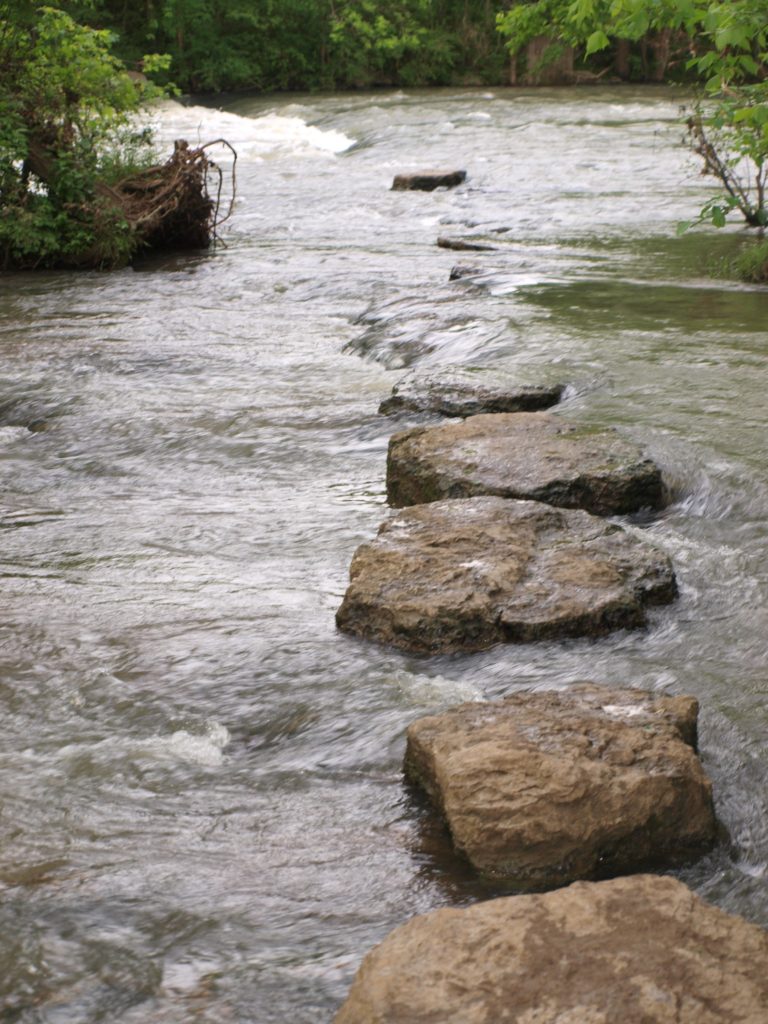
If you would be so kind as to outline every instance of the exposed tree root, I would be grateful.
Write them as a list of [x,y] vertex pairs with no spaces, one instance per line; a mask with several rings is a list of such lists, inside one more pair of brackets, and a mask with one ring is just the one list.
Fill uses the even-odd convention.
[[[64,255],[54,264],[61,267],[107,269],[125,261],[124,253],[111,250],[104,243],[118,223],[129,236],[128,251],[132,256],[166,250],[204,249],[220,241],[219,228],[231,215],[235,198],[237,153],[226,140],[218,139],[193,149],[185,140],[176,140],[171,157],[165,163],[147,168],[112,185],[96,181],[93,200],[64,206],[70,215],[89,228],[93,236],[93,244],[76,253]],[[30,141],[26,170],[54,191],[56,187],[56,151],[37,138]],[[232,154],[232,165],[229,174],[228,200],[224,200],[225,176],[222,168],[208,156],[213,146],[225,146]]]
[[[96,189],[102,197],[112,201],[122,214],[144,250],[206,248],[218,240],[218,227],[231,216],[235,195],[235,151],[225,140],[219,139],[194,149],[184,140],[176,140],[171,158],[164,164],[149,168],[112,186],[100,185]],[[221,168],[209,158],[208,152],[214,145],[225,145],[233,154],[230,198],[225,212],[221,209],[224,178]]]

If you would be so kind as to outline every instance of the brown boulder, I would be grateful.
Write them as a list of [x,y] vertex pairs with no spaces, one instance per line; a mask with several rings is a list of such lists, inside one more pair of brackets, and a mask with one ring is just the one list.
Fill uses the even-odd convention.
[[558,403],[564,390],[563,384],[543,385],[531,385],[523,384],[495,371],[469,368],[448,370],[429,374],[411,373],[396,383],[390,396],[379,405],[379,412],[388,415],[404,411],[427,412],[452,417],[466,417],[484,413],[511,413],[543,409]]
[[582,882],[554,892],[495,899],[463,909],[441,909],[415,918],[398,928],[366,956],[334,1024],[764,1024],[768,1017],[768,932],[705,903],[681,883],[673,878],[642,875],[596,883]]
[[460,185],[466,180],[467,174],[466,170],[426,170],[412,173],[405,173],[396,175],[393,181],[392,190],[409,190],[432,191],[439,187],[451,188]]
[[499,643],[600,635],[614,629],[640,627],[646,623],[646,605],[669,603],[676,595],[675,578],[668,557],[616,526],[582,511],[558,509],[540,503],[483,497],[419,505],[402,511],[381,526],[377,538],[357,549],[350,570],[350,583],[335,621],[341,630],[376,641],[422,652],[477,650]]
[[698,705],[694,698],[657,696],[633,689],[615,690],[588,684],[564,691],[517,694],[495,703],[471,703],[416,721],[408,728],[405,774],[425,790],[446,821],[457,849],[483,874],[507,878],[520,888],[549,888],[580,879],[607,876],[685,862],[712,845],[716,835],[711,786],[694,751]]
[[527,413],[472,416],[462,423],[414,428],[394,435],[390,440],[387,467],[387,491],[390,504],[398,508],[447,498],[467,497],[484,494],[541,501],[564,508],[582,508],[599,515],[627,514],[644,507],[659,508],[663,503],[663,488],[660,470],[638,447],[611,429],[598,429],[576,425],[547,413]]

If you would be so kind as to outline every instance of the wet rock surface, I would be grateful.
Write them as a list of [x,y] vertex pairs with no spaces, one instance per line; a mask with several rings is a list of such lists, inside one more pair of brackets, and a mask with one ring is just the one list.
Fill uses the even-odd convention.
[[438,236],[436,243],[438,247],[455,251],[471,251],[475,252],[492,251],[498,251],[498,247],[486,243],[474,242],[465,239],[455,238],[444,236]]
[[465,909],[442,909],[414,918],[394,931],[366,956],[334,1024],[534,1024],[742,1024],[764,1024],[768,1005],[768,932],[704,903],[682,883],[672,878],[642,875],[596,883],[582,882],[550,893],[493,899]]
[[690,697],[665,697],[630,689],[611,689],[586,683],[563,692],[516,694],[498,702],[465,704],[444,713],[418,720],[408,728],[405,775],[425,791],[446,822],[456,847],[481,873],[508,879],[521,888],[550,888],[573,881],[681,864],[708,849],[715,840],[716,828],[710,784],[695,753],[698,702]]
[[646,623],[646,606],[670,602],[676,595],[675,577],[668,557],[616,526],[579,510],[558,509],[541,503],[480,496],[472,499],[436,502],[406,509],[383,524],[375,540],[358,548],[351,565],[349,586],[336,618],[339,629],[364,638],[420,652],[479,650],[500,642],[522,642],[569,637],[600,635],[614,629],[640,627]]
[[438,500],[485,494],[540,501],[566,508],[581,508],[599,515],[629,514],[645,507],[660,508],[665,496],[660,469],[637,446],[611,429],[594,429],[574,424],[546,412],[472,416],[460,424],[413,428],[395,435],[390,440],[387,467],[387,493],[390,504],[399,507]]
[[431,169],[408,173],[402,173],[395,176],[392,186],[392,190],[407,190],[432,191],[439,187],[451,188],[460,185],[466,180],[467,174],[466,170]]
[[557,383],[549,385],[522,384],[494,371],[479,368],[475,370],[446,370],[431,374],[412,373],[397,382],[390,396],[379,405],[379,412],[390,415],[404,411],[429,412],[451,417],[466,417],[484,413],[509,413],[544,409],[556,404],[563,395],[564,385]]

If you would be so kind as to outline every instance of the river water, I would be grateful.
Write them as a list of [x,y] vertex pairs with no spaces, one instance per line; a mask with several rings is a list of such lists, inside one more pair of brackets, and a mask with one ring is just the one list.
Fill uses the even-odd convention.
[[[458,701],[590,680],[695,695],[701,700],[701,750],[727,836],[712,855],[678,874],[710,901],[768,927],[768,604],[768,408],[765,397],[768,291],[717,280],[712,267],[744,243],[740,230],[675,237],[675,221],[692,216],[713,188],[680,144],[679,95],[671,90],[442,91],[235,100],[225,110],[169,105],[156,115],[163,139],[227,137],[239,148],[237,206],[222,247],[209,254],[157,259],[119,273],[8,275],[0,281],[0,708],[0,1019],[25,1024],[315,1024],[330,1021],[364,952],[412,914],[493,894],[456,860],[400,777],[404,730],[413,718]],[[500,648],[469,656],[419,658],[338,635],[333,626],[352,553],[387,514],[383,490],[385,446],[395,425],[375,412],[404,367],[450,364],[497,366],[528,380],[570,384],[562,412],[585,423],[612,424],[644,443],[666,472],[674,501],[655,521],[630,524],[674,558],[682,597],[655,615],[649,631],[576,642]],[[388,191],[396,171],[446,165],[468,168],[465,187],[429,194]],[[435,247],[438,234],[497,245],[495,252],[455,253]],[[473,281],[448,282],[455,262],[480,268]]]

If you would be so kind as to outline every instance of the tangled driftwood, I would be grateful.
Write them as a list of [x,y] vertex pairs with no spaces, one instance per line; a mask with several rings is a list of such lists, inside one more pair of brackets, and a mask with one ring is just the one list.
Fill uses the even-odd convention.
[[[117,219],[126,225],[131,237],[131,251],[137,254],[150,251],[206,248],[220,240],[218,233],[220,227],[231,215],[235,198],[235,167],[238,154],[225,139],[217,139],[192,149],[185,140],[176,140],[171,158],[164,163],[147,168],[114,184],[96,181],[92,200],[64,206],[74,217],[97,228],[101,221],[113,222]],[[30,140],[25,169],[55,190],[57,149],[39,135]],[[61,258],[56,265],[84,268],[112,266],[115,262],[104,254],[96,237],[92,247]],[[231,151],[232,161],[229,177],[229,200],[224,202],[225,176],[221,167],[210,158],[209,152],[213,146],[223,146]]]
[[[143,247],[151,249],[188,248],[205,248],[217,240],[219,228],[231,215],[235,194],[235,173],[236,151],[222,138],[193,149],[185,140],[176,140],[172,155],[166,163],[149,168],[120,182],[114,186],[100,185],[96,187],[100,196],[111,201],[121,212]],[[230,196],[226,209],[222,214],[223,171],[208,155],[208,150],[217,145],[228,147],[233,156]]]

